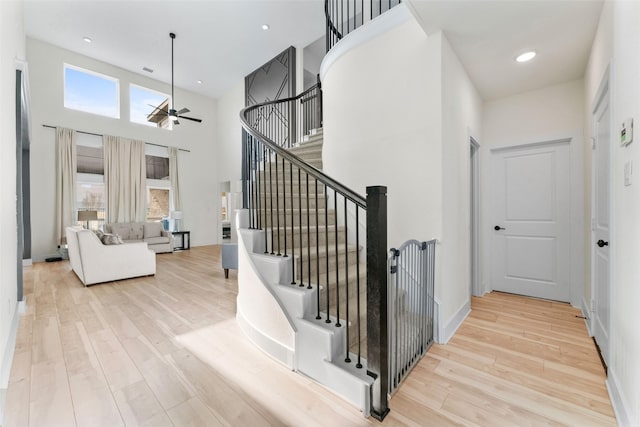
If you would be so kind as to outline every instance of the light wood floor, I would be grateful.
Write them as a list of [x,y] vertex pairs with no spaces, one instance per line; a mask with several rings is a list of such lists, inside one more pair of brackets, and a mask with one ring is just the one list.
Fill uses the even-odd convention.
[[[178,253],[157,255],[157,276],[83,287],[66,262],[36,264],[26,270],[27,312],[21,318],[7,398],[5,426],[185,426],[208,425],[256,426],[269,425],[316,426],[349,426],[380,424],[364,417],[355,409],[309,379],[292,372],[270,359],[246,340],[235,321],[236,276],[234,271],[226,281],[220,266],[219,247],[202,247]],[[437,426],[454,425],[510,426],[539,425],[601,426],[615,425],[599,359],[578,312],[567,305],[495,293],[472,301],[473,312],[447,346],[434,345],[391,400],[391,411],[384,425]]]

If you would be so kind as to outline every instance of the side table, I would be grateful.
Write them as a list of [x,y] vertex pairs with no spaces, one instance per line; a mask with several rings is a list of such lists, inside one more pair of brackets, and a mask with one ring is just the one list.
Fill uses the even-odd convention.
[[170,233],[174,236],[181,236],[181,242],[180,246],[174,246],[174,250],[178,251],[181,250],[189,250],[190,248],[190,231],[173,231]]

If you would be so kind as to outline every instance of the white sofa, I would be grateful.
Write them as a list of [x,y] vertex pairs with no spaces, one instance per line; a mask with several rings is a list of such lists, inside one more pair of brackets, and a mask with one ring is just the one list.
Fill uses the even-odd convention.
[[93,284],[149,275],[155,275],[156,269],[156,254],[148,248],[147,243],[142,242],[114,245],[104,245],[92,231],[78,227],[67,227],[66,232],[70,264],[73,270],[85,286]]
[[173,237],[171,233],[163,229],[162,223],[158,222],[132,222],[130,223],[108,223],[104,225],[104,229],[105,233],[115,234],[120,236],[125,243],[140,242],[146,242],[149,248],[157,253],[173,252],[174,244]]

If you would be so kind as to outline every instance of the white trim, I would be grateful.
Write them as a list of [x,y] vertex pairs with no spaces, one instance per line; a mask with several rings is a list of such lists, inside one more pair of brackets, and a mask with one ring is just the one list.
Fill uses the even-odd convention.
[[[470,301],[466,301],[460,308],[450,319],[439,331],[438,336],[439,339],[438,344],[446,344],[454,335],[458,329],[471,312]],[[439,321],[439,325],[441,324]]]
[[628,400],[624,397],[623,390],[618,385],[617,377],[612,369],[609,369],[606,384],[609,395],[614,411],[614,412],[618,425],[622,427],[637,425],[632,423],[630,416]]
[[[480,272],[481,268],[480,251],[481,246],[480,235],[481,222],[480,213],[480,151],[480,144],[468,128],[468,137],[470,149],[475,148],[473,156],[469,155],[469,164],[470,184],[473,188],[469,187],[470,196],[474,196],[470,202],[470,207],[469,211],[470,237],[469,241],[470,247],[470,284],[471,296],[480,296],[484,293],[481,287],[481,276]],[[472,211],[475,215],[471,215]]]
[[328,71],[338,59],[351,50],[407,22],[411,19],[414,19],[412,14],[405,4],[401,3],[358,28],[347,35],[329,50],[322,61],[320,68],[320,79],[323,80]]
[[586,301],[585,297],[583,294],[580,310],[581,308],[582,315],[587,319],[584,319],[587,330],[590,337],[593,337],[592,328],[592,316],[590,308],[590,304]]
[[4,351],[3,362],[1,367],[0,365],[0,389],[4,389],[8,388],[9,379],[13,358],[19,323],[20,314],[22,309],[19,303],[16,303],[13,317],[9,333]]
[[574,138],[574,136],[568,136],[570,137],[565,137],[549,139],[521,144],[513,145],[501,146],[490,148],[490,150],[493,154],[493,152],[508,150],[517,148],[520,149],[539,147],[548,145],[565,144],[563,143],[570,144]]
[[240,328],[251,342],[262,351],[275,360],[281,363],[291,370],[295,370],[295,351],[276,341],[266,335],[258,328],[246,319],[241,311],[237,310],[236,319]]

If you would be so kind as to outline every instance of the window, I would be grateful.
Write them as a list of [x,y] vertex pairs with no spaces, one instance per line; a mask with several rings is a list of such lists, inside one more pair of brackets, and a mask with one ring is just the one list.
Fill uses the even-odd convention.
[[156,188],[148,186],[148,202],[147,221],[155,221],[160,220],[164,217],[168,217],[170,212],[170,188]]
[[119,107],[119,82],[117,79],[67,64],[64,64],[64,106],[67,108],[104,116],[114,118],[120,118]]
[[104,152],[103,148],[91,147],[77,145],[77,172],[80,173],[104,175]]
[[147,126],[171,129],[171,122],[168,116],[170,101],[170,96],[162,93],[131,84],[130,87],[130,122],[142,124]]
[[169,180],[169,159],[166,157],[155,156],[146,154],[146,175],[147,179]]
[[93,230],[99,229],[104,224],[105,216],[105,188],[102,176],[98,176],[91,174],[78,173],[77,177],[76,200],[76,205],[78,212],[83,211],[89,211],[96,212],[95,216],[97,219],[86,222],[84,221],[78,221],[78,225],[85,226]]

